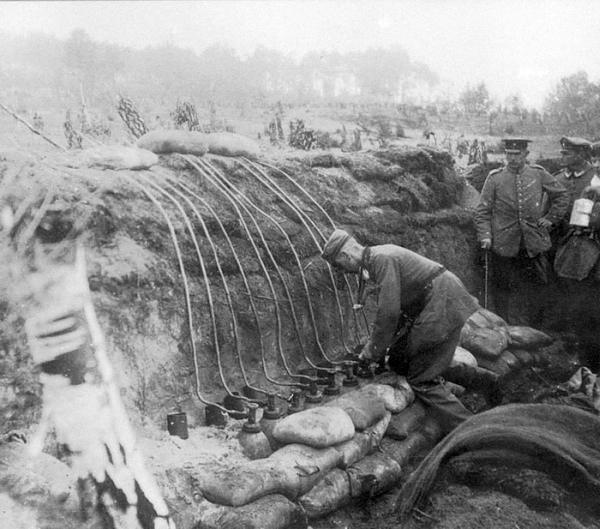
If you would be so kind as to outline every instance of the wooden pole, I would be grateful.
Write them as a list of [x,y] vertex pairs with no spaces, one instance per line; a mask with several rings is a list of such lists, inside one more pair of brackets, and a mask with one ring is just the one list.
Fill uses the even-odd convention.
[[45,140],[61,150],[66,152],[66,149],[44,135],[23,119],[14,112],[2,104],[0,102],[0,107],[5,111],[11,115],[20,122],[22,123],[34,133],[40,136]]

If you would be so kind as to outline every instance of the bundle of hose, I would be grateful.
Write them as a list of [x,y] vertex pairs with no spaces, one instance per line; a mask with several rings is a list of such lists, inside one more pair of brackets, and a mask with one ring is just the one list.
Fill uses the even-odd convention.
[[404,377],[398,376],[393,384],[384,384],[374,383],[368,384],[362,389],[362,393],[365,397],[372,395],[380,399],[384,403],[385,409],[393,414],[400,413],[414,401],[415,397],[414,392]]
[[598,509],[598,491],[600,487],[600,419],[595,415],[572,406],[545,404],[510,404],[492,409],[473,416],[456,428],[431,451],[403,486],[396,503],[398,514],[406,517],[426,497],[444,464],[455,458],[480,464],[500,465],[521,469],[525,467],[546,472],[559,483],[587,498],[589,508]]
[[201,529],[308,529],[307,517],[301,507],[280,494],[271,494],[246,505],[235,507],[214,504],[204,499],[197,508],[197,519],[195,527]]
[[412,405],[408,407],[400,413],[392,417],[389,425],[385,434],[389,438],[401,441],[405,439],[423,423],[426,415],[426,409],[420,401],[415,401]]
[[279,469],[284,471],[288,478],[285,488],[280,491],[289,498],[293,499],[309,491],[322,476],[329,470],[339,465],[341,460],[341,453],[333,448],[318,449],[299,444],[291,444],[285,446],[271,455],[268,459],[271,463],[277,464]]
[[[386,414],[386,409],[384,401],[376,391],[369,390],[367,385],[362,388],[348,393],[327,402],[322,406],[329,407],[335,407],[344,410],[350,417],[357,431],[362,431],[382,419]],[[389,385],[388,388],[392,389]]]
[[354,423],[348,414],[342,409],[335,407],[318,407],[308,409],[288,416],[277,423],[273,429],[272,435],[277,442],[283,445],[294,443],[298,443],[317,448],[329,447],[351,439],[355,433]]
[[83,163],[90,167],[97,167],[105,169],[120,170],[140,170],[147,169],[159,162],[158,156],[153,152],[147,149],[141,148],[121,146],[102,146],[79,151],[78,156]]
[[371,427],[363,431],[358,433],[350,440],[332,447],[341,453],[341,460],[339,464],[340,468],[345,469],[354,463],[367,455],[373,450],[378,447],[380,442],[388,428],[393,415],[387,411],[386,414],[381,420]]
[[220,132],[216,133],[205,134],[205,140],[208,146],[208,153],[229,157],[245,156],[254,160],[260,156],[260,149],[258,144],[249,138],[238,134],[227,132]]
[[179,130],[155,130],[147,133],[139,138],[136,143],[136,146],[142,149],[146,149],[156,154],[168,154],[172,153],[189,154],[197,156],[204,156],[208,151],[208,147],[206,135],[200,132]]

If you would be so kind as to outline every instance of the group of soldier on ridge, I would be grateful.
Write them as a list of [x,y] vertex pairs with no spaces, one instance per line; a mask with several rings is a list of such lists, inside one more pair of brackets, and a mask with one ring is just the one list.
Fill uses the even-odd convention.
[[[600,346],[595,335],[600,326],[600,315],[588,309],[600,291],[600,271],[597,263],[600,256],[600,181],[591,162],[593,143],[580,138],[564,137],[560,139],[562,170],[552,175],[541,166],[527,163],[529,139],[504,139],[506,166],[490,172],[484,184],[474,217],[480,244],[491,267],[494,311],[511,325],[537,326],[542,323],[545,308],[556,303],[564,319],[564,328],[578,338],[581,364],[596,372],[600,367]],[[367,282],[373,283],[377,304],[371,337],[358,356],[365,362],[386,362],[390,369],[406,377],[416,395],[438,418],[447,432],[472,415],[453,394],[440,376],[448,369],[460,339],[460,332],[465,322],[480,306],[456,275],[440,264],[401,246],[388,244],[366,247],[344,230],[336,229],[323,248],[323,258],[333,266],[346,272],[359,274],[360,296]]]

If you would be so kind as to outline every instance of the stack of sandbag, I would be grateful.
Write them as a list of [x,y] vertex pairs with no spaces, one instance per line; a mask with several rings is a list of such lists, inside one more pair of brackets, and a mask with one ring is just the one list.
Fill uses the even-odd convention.
[[462,329],[460,345],[455,352],[454,364],[462,363],[487,369],[501,376],[507,375],[526,366],[543,362],[544,356],[540,349],[552,343],[554,339],[541,331],[525,326],[510,326],[503,319],[486,309],[480,308],[467,321]]
[[281,520],[260,518],[263,529],[283,529],[289,527],[303,527],[296,514],[299,503],[309,518],[322,516],[354,498],[365,494],[376,495],[389,490],[400,477],[401,465],[391,456],[377,451],[390,423],[393,414],[400,414],[414,402],[414,394],[404,378],[397,376],[394,386],[384,384],[370,384],[345,394],[319,407],[310,408],[280,419],[271,431],[280,448],[267,458],[246,462],[242,465],[217,467],[209,474],[198,476],[198,486],[206,501],[198,528],[224,527],[217,524],[222,517],[234,520],[237,527],[255,527],[252,521],[244,521],[243,516],[253,516],[254,508],[263,513],[270,509],[264,507],[273,501],[273,511],[277,511]]
[[136,143],[137,147],[148,150],[156,154],[167,154],[176,153],[202,156],[208,153],[229,157],[235,157],[242,156],[255,159],[260,155],[260,149],[257,143],[249,138],[235,133],[225,132],[211,133],[207,134],[195,131],[173,130],[155,130],[147,133],[138,139]]
[[219,132],[204,135],[208,146],[208,153],[222,156],[233,157],[242,156],[254,159],[258,158],[260,154],[260,150],[258,144],[249,138],[238,134],[227,132]]
[[140,137],[136,142],[136,146],[142,149],[146,149],[156,154],[169,154],[173,153],[188,154],[198,156],[204,156],[208,151],[208,145],[206,139],[206,135],[200,132],[179,130],[153,130]]
[[77,491],[77,474],[64,463],[46,453],[40,453],[34,457],[27,451],[27,445],[16,442],[2,442],[0,446],[0,491],[8,491],[13,499],[24,505],[32,506],[39,509],[52,510],[61,508],[74,514],[79,512],[79,499]]
[[118,146],[102,146],[83,150],[77,153],[79,160],[88,167],[97,167],[102,169],[121,170],[140,170],[147,169],[159,162],[158,156],[153,152],[147,149],[134,147]]

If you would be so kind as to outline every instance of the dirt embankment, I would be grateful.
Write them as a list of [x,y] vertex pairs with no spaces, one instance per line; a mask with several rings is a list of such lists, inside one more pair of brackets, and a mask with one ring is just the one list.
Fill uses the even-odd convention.
[[[470,211],[460,207],[466,183],[455,174],[451,156],[431,150],[395,149],[362,154],[307,154],[259,163],[209,156],[196,167],[178,155],[162,157],[160,164],[147,171],[105,171],[81,166],[70,156],[10,160],[3,164],[7,202],[16,211],[22,207],[24,216],[4,251],[10,254],[17,245],[22,256],[30,260],[31,242],[26,233],[49,192],[69,228],[85,242],[90,285],[126,403],[133,420],[163,429],[167,412],[186,410],[191,426],[204,424],[204,409],[196,392],[209,401],[220,402],[228,390],[241,392],[246,385],[286,392],[289,388],[266,381],[262,359],[269,379],[288,384],[299,370],[324,361],[324,356],[338,359],[367,337],[364,317],[353,314],[350,292],[356,284],[330,272],[320,257],[320,248],[335,226],[351,230],[364,244],[398,243],[441,262],[458,274],[473,293],[480,294],[481,278]],[[36,419],[40,396],[16,315],[4,303],[2,376],[6,383],[0,404],[7,429],[28,427]],[[373,306],[366,306],[367,319]]]

